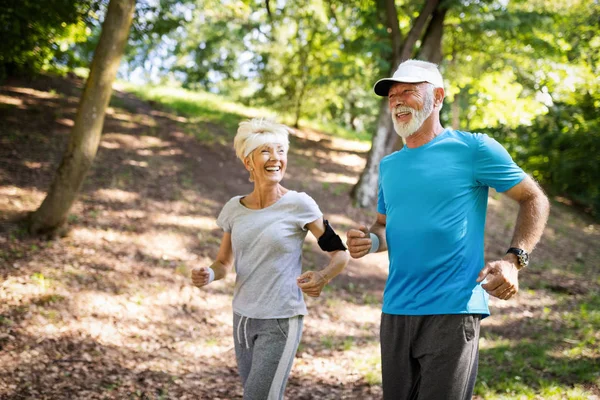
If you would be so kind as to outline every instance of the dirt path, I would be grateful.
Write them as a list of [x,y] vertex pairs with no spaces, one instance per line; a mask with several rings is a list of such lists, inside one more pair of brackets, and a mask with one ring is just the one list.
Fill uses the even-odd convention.
[[[45,241],[27,237],[16,220],[39,206],[65,146],[81,88],[81,82],[43,79],[33,82],[10,81],[0,88],[0,275],[0,399],[240,399],[241,395],[233,351],[231,309],[233,274],[201,291],[189,285],[189,270],[197,265],[207,265],[216,254],[221,234],[214,221],[221,207],[233,195],[250,191],[251,184],[229,145],[203,144],[184,133],[185,118],[156,110],[129,95],[118,93],[108,114],[99,153],[70,219],[71,233],[67,238]],[[381,295],[387,272],[386,255],[373,255],[359,262],[353,260],[344,274],[334,281],[319,299],[307,299],[310,314],[305,321],[305,332],[287,391],[288,399],[377,399],[381,397],[377,338]],[[338,231],[373,220],[374,211],[353,209],[347,194],[364,165],[366,148],[355,143],[331,138],[315,132],[302,131],[293,138],[285,186],[311,194]],[[575,270],[548,268],[529,274],[523,285],[537,290],[505,303],[492,303],[497,315],[485,321],[492,335],[520,339],[531,332],[520,328],[520,321],[540,315],[553,300],[553,290],[578,296],[589,293],[595,281],[583,279]],[[536,262],[568,265],[574,260],[598,264],[598,225],[560,209],[555,212],[544,241],[536,253]],[[491,197],[486,257],[497,257],[508,243],[515,209],[498,197]],[[305,246],[305,268],[317,268],[326,262],[312,239]],[[219,136],[219,125],[200,126]]]

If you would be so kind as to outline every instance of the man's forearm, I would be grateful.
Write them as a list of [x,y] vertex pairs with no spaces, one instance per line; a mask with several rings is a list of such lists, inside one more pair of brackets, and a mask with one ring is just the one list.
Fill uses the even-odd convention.
[[519,248],[529,252],[533,250],[539,241],[543,233],[549,214],[549,201],[540,188],[538,192],[519,203],[520,205],[519,212],[517,217],[515,229],[511,243],[511,247]]

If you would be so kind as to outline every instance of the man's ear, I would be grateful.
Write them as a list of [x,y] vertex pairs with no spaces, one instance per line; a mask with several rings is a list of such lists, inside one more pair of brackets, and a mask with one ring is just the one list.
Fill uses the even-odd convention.
[[436,107],[442,105],[444,97],[445,97],[445,92],[443,88],[435,88],[434,91],[434,103]]

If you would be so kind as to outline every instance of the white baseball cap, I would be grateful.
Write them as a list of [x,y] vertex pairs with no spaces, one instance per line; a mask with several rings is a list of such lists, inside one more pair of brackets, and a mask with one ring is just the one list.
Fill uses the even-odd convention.
[[435,88],[443,88],[444,86],[442,76],[438,69],[436,64],[431,63],[419,60],[407,60],[399,65],[392,78],[386,78],[378,80],[373,87],[374,92],[378,95],[383,97],[387,97],[391,86],[396,83],[413,83],[428,82],[434,85]]

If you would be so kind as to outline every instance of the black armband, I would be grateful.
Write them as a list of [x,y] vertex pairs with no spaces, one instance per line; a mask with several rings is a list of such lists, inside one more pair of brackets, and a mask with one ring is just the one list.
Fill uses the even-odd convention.
[[318,243],[320,247],[323,251],[331,252],[339,250],[347,250],[341,239],[330,226],[327,220],[324,219],[325,231],[323,235],[318,239]]

